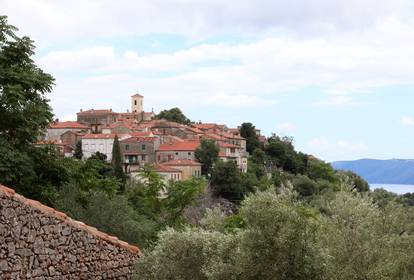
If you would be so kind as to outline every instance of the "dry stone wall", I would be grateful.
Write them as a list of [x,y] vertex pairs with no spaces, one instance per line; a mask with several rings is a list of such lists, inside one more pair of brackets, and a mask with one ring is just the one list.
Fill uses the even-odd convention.
[[0,279],[32,279],[37,280],[60,279],[131,279],[132,277],[134,263],[141,255],[138,248],[68,217],[63,213],[43,205],[36,201],[27,199],[17,194],[13,190],[0,185]]

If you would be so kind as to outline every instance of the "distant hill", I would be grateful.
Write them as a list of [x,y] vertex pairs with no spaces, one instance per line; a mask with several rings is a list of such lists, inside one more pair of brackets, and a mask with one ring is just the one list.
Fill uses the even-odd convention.
[[344,170],[349,170],[354,172],[361,176],[370,183],[375,184],[410,184],[414,185],[414,160],[400,159],[383,160],[367,159],[360,159],[362,160],[348,161],[341,161],[333,162],[332,165],[335,169]]

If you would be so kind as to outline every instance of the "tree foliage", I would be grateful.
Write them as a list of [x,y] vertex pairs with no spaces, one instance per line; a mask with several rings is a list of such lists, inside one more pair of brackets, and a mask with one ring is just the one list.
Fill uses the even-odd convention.
[[120,147],[119,140],[117,135],[115,135],[112,152],[112,160],[111,160],[114,172],[114,176],[121,182],[121,187],[120,191],[123,192],[125,189],[126,176],[123,170],[123,156]]
[[78,140],[76,144],[74,153],[73,157],[77,159],[82,159],[83,157],[82,147],[82,143],[81,140]]
[[243,221],[237,230],[227,230],[225,226],[228,220],[216,211],[209,211],[202,228],[187,228],[183,230],[168,229],[159,235],[159,242],[146,252],[144,258],[137,262],[137,276],[147,279],[223,279],[280,279],[284,280],[317,279],[325,280],[348,279],[386,280],[397,279],[413,279],[413,232],[408,230],[407,223],[409,219],[406,211],[399,205],[391,203],[384,209],[379,208],[372,200],[355,192],[344,191],[338,192],[331,198],[326,199],[326,212],[321,212],[298,199],[295,193],[285,188],[278,194],[273,191],[260,192],[250,196],[244,201],[237,217]]
[[247,152],[252,153],[255,149],[260,147],[260,144],[258,136],[256,133],[256,129],[254,125],[251,123],[243,123],[240,128],[240,135],[246,139],[246,148]]
[[202,140],[199,147],[196,149],[195,154],[196,159],[202,164],[202,174],[204,175],[208,175],[210,174],[214,164],[218,159],[219,152],[219,148],[213,140]]
[[190,124],[191,122],[183,113],[179,108],[175,107],[168,110],[164,110],[155,116],[156,119],[164,119],[170,121],[179,123],[184,124]]
[[47,126],[52,119],[52,114],[46,94],[51,92],[54,80],[52,76],[44,72],[34,64],[32,57],[35,49],[33,41],[26,37],[18,37],[14,32],[18,29],[8,24],[6,16],[0,16],[0,146],[2,156],[0,156],[0,182],[15,189],[20,193],[29,197],[39,199],[47,204],[51,198],[47,195],[54,190],[46,190],[53,184],[46,182],[47,186],[39,185],[45,182],[41,176],[35,172],[43,168],[36,168],[33,156],[36,152],[32,145]]

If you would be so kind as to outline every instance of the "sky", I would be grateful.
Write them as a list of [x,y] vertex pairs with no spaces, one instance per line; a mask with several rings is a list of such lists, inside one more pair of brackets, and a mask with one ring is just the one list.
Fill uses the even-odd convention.
[[35,63],[56,78],[55,87],[49,96],[55,116],[61,120],[73,120],[80,109],[99,109],[110,108],[116,111],[126,111],[130,106],[130,96],[137,92],[145,96],[144,103],[145,111],[158,111],[178,106],[191,119],[196,121],[224,123],[233,128],[243,122],[251,122],[267,136],[273,133],[294,137],[297,149],[329,161],[365,158],[414,158],[414,1],[408,0],[250,0],[153,0],[149,1],[65,0],[0,0],[0,13],[9,16],[9,23],[19,28],[18,35],[29,35],[36,43]]

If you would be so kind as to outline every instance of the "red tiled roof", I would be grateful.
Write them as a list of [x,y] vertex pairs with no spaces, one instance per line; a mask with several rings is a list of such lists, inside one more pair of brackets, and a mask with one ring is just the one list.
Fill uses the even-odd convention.
[[183,128],[197,134],[202,134],[205,133],[201,130],[195,127],[185,126]]
[[199,141],[184,141],[182,142],[175,142],[162,144],[158,149],[158,151],[192,151],[196,150],[200,143]]
[[218,146],[220,147],[227,148],[242,148],[239,146],[223,142],[218,142]]
[[131,137],[124,139],[119,142],[125,143],[142,142],[154,142],[156,139],[156,137]]
[[217,134],[213,133],[207,133],[205,134],[204,134],[202,138],[208,139],[219,140],[223,140],[223,137]]
[[168,161],[163,163],[163,165],[172,166],[201,166],[201,163],[188,159],[176,159],[178,160],[174,160]]
[[238,139],[243,140],[246,139],[240,136],[241,135],[236,135],[232,133],[224,132],[225,131],[214,130],[215,133],[223,137],[230,139]]
[[213,123],[203,123],[199,124],[193,124],[193,127],[197,127],[196,128],[204,130],[216,128],[223,128],[224,126],[225,125],[220,125]]
[[132,130],[133,128],[132,129],[132,124],[124,122],[116,122],[118,123],[113,123],[106,127],[113,128],[115,128],[121,126],[123,126],[124,127]]
[[134,254],[141,256],[141,253],[139,248],[135,246],[131,245],[126,242],[119,240],[116,236],[111,236],[103,232],[99,231],[95,228],[87,225],[82,222],[73,219],[69,217],[64,213],[42,204],[38,201],[28,199],[18,194],[12,189],[6,187],[0,184],[0,192],[14,200],[40,211],[44,214],[60,220],[69,225],[73,227],[77,228],[90,234],[96,237],[104,240],[116,246],[118,246],[127,250]]
[[164,164],[157,163],[153,165],[154,171],[158,172],[173,173],[181,173],[181,170],[177,169],[164,165]]
[[87,134],[81,138],[84,139],[111,139],[115,138],[115,135],[118,135],[118,138],[121,138],[126,136],[130,134],[117,134],[111,133],[109,134]]
[[77,129],[86,129],[90,128],[86,125],[79,123],[75,121],[66,121],[64,122],[56,122],[52,123],[49,125],[49,129],[68,129],[72,128]]

